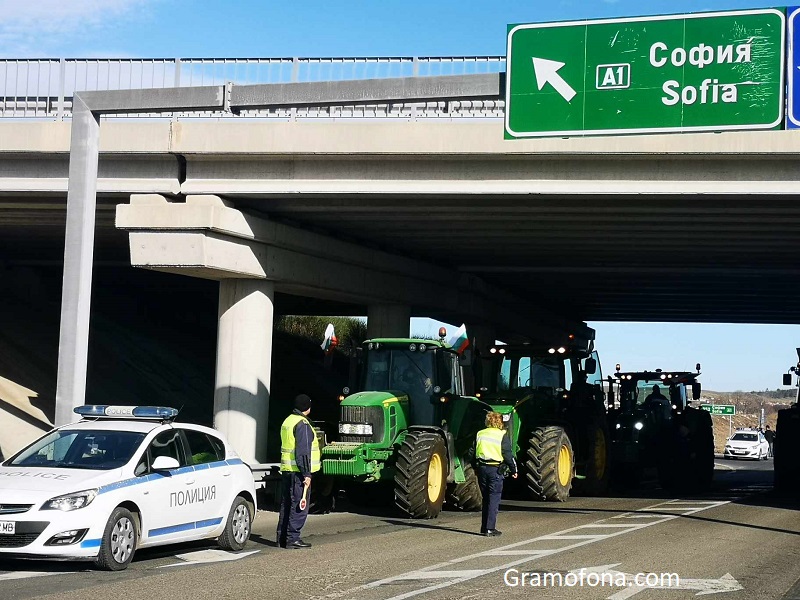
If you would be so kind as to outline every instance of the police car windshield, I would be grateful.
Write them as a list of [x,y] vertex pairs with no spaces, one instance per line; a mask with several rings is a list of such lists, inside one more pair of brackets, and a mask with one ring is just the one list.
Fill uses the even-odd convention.
[[52,432],[19,453],[7,462],[7,466],[104,470],[118,468],[126,464],[145,438],[146,433],[124,431],[62,430]]
[[753,442],[758,441],[758,436],[754,433],[737,433],[732,436],[731,440],[736,441],[749,441]]

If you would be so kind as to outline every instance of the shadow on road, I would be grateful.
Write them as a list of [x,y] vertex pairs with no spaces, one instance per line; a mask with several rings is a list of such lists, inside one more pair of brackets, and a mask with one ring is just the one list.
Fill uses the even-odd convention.
[[479,532],[472,530],[457,529],[452,527],[442,526],[432,524],[428,521],[403,520],[397,519],[383,519],[383,522],[395,526],[446,531],[468,535],[483,537]]

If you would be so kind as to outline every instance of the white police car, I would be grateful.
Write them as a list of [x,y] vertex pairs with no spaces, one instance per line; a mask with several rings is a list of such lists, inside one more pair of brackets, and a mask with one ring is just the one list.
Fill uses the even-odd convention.
[[242,550],[250,535],[252,520],[256,512],[256,498],[252,473],[216,430],[202,426],[172,422],[178,411],[168,407],[93,406],[76,407],[75,412],[84,417],[80,422],[56,428],[0,465],[0,556],[62,558],[92,560],[101,568],[118,571],[127,567],[138,548],[214,537],[223,549]]

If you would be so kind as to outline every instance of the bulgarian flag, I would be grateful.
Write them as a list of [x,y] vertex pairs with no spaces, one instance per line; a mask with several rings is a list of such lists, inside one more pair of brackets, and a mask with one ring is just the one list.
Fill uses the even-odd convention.
[[337,346],[337,340],[334,334],[334,328],[333,324],[329,323],[326,328],[323,341],[321,345],[322,350],[328,352],[326,351],[332,350],[332,346]]
[[469,340],[466,329],[466,325],[462,324],[456,331],[454,335],[450,340],[449,343],[456,352],[460,354],[464,352],[469,345]]

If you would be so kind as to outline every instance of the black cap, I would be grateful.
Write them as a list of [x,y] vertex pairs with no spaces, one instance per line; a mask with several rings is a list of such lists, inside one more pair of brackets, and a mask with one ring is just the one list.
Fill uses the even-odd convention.
[[294,400],[294,408],[301,412],[305,412],[311,408],[311,399],[308,395],[304,394],[299,394]]

